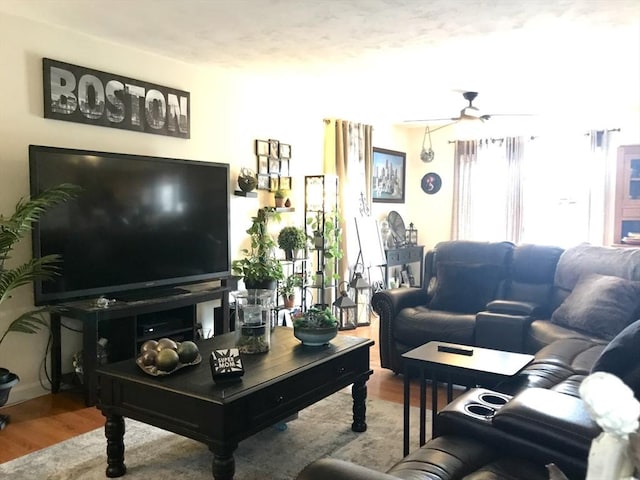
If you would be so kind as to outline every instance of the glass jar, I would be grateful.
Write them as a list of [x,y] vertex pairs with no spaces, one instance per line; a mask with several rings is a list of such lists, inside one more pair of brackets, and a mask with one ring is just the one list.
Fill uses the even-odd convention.
[[240,353],[253,354],[268,352],[270,345],[271,321],[271,311],[273,304],[274,290],[264,289],[249,289],[249,290],[236,293],[236,308],[238,315],[238,323],[236,326],[236,334],[237,336],[236,345]]

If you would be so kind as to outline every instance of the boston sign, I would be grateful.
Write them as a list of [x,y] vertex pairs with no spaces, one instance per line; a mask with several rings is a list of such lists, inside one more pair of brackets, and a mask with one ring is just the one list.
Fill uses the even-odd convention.
[[61,120],[184,138],[190,138],[190,94],[183,91],[125,77],[49,59],[43,57],[44,111],[44,117]]

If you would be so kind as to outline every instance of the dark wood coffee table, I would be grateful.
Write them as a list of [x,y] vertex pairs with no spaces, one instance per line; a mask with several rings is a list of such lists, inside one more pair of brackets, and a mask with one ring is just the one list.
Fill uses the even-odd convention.
[[234,452],[240,441],[272,425],[282,421],[318,401],[352,384],[353,410],[352,431],[363,432],[367,427],[365,419],[366,382],[372,373],[369,365],[370,349],[374,342],[370,339],[339,335],[326,347],[304,347],[293,335],[292,328],[276,327],[272,333],[271,346],[269,353],[242,356],[245,372],[240,382],[226,385],[213,383],[208,358],[212,350],[234,348],[235,333],[224,334],[198,343],[203,360],[200,364],[184,368],[168,376],[156,377],[144,373],[132,359],[100,367],[97,371],[98,381],[98,407],[106,417],[105,432],[107,439],[107,477],[118,477],[127,473],[124,461],[124,416],[206,443],[213,454],[212,470],[215,480],[232,480],[235,472]]
[[515,375],[531,362],[535,356],[530,355],[464,345],[433,341],[409,351],[402,355],[405,367],[404,376],[404,455],[409,454],[409,426],[410,374],[412,368],[417,369],[420,382],[420,447],[426,443],[425,425],[426,421],[426,389],[427,371],[431,371],[432,393],[432,431],[435,425],[437,416],[438,379],[446,378],[447,382],[447,403],[452,402],[452,375],[461,374],[467,376],[478,386],[484,386]]

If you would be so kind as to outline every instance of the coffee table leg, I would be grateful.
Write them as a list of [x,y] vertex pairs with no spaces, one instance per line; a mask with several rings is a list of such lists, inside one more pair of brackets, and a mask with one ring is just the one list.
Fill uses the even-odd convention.
[[212,469],[212,473],[215,480],[233,480],[235,469],[235,460],[233,454],[237,447],[237,443],[235,444],[229,444],[210,446],[210,450],[213,454]]
[[366,399],[367,393],[366,380],[355,381],[352,387],[353,409],[353,417],[352,430],[356,432],[363,432],[367,430],[366,417]]
[[105,435],[107,439],[107,460],[106,477],[113,478],[123,476],[126,472],[126,467],[124,463],[124,439],[125,427],[124,418],[119,415],[106,415]]

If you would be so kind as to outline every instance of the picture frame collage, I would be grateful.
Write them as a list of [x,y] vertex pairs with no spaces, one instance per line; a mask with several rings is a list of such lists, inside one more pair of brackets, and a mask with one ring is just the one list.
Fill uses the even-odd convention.
[[280,189],[290,190],[292,186],[290,171],[291,145],[283,143],[275,139],[261,140],[256,138],[255,143],[255,152],[257,160],[257,189],[273,191]]

